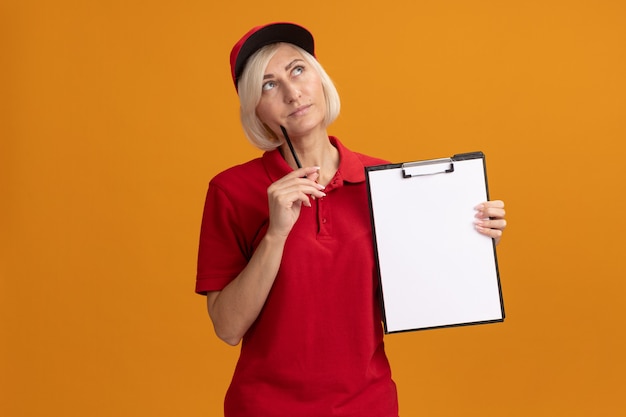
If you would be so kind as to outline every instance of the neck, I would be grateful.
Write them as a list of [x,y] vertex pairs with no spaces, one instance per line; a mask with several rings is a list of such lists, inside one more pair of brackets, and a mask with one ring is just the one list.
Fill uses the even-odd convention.
[[[329,182],[335,174],[339,166],[339,155],[338,151],[331,143],[325,130],[317,135],[311,135],[294,138],[290,137],[294,149],[302,167],[320,166],[320,177],[318,181],[320,184],[325,185]],[[288,164],[296,170],[297,164],[287,143],[284,143],[280,149]]]

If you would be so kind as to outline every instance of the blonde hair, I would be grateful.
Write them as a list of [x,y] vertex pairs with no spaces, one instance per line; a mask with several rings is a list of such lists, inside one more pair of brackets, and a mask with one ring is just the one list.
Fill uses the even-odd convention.
[[[256,109],[261,98],[263,78],[267,66],[281,44],[280,42],[262,47],[257,51],[248,60],[238,84],[238,91],[240,102],[240,118],[245,135],[252,144],[258,148],[265,151],[274,149],[282,145],[284,139],[278,136],[257,117]],[[304,59],[320,76],[326,103],[326,112],[324,122],[325,127],[331,124],[339,115],[340,107],[340,101],[338,93],[334,84],[319,62],[310,54],[301,48],[294,45],[288,44],[301,53]]]

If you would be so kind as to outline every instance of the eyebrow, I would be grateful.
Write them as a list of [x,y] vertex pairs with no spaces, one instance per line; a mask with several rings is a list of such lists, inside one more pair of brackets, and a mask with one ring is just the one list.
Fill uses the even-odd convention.
[[[304,60],[300,58],[296,58],[284,67],[285,71],[287,71],[291,68],[298,62],[304,62]],[[263,78],[263,79],[267,79],[272,78],[275,76],[272,74],[265,74]]]

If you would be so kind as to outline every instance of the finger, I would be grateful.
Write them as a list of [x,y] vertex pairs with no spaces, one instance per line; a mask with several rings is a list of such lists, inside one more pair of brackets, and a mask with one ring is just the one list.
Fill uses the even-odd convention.
[[299,213],[301,206],[311,207],[310,201],[307,195],[299,192],[293,192],[291,193],[285,193],[277,195],[275,197],[274,203],[270,205],[274,208],[270,208],[270,212],[273,212],[277,214],[282,213],[290,213],[292,212]]
[[[277,188],[290,187],[296,184],[300,185],[305,184],[311,185],[319,189],[323,189],[324,187],[316,183],[316,182],[319,177],[319,167],[306,167],[304,168],[300,168],[293,171],[283,177],[270,186],[272,188]],[[304,179],[304,182],[300,181]]]
[[475,210],[484,210],[492,208],[503,209],[504,209],[505,205],[503,201],[501,200],[494,200],[490,201],[486,201],[481,203],[474,207]]
[[504,208],[505,206],[503,201],[501,200],[491,200],[483,203],[486,207],[500,208]]
[[506,220],[502,219],[493,220],[485,219],[476,219],[474,222],[476,228],[499,230],[501,232],[506,228],[507,224]]
[[500,200],[494,200],[481,203],[474,208],[477,212],[475,217],[487,219],[488,218],[504,218],[506,214],[504,207],[504,202]]
[[290,208],[294,202],[299,201],[305,206],[310,207],[309,195],[313,197],[321,198],[327,195],[322,191],[325,187],[322,185],[309,180],[305,178],[295,178],[288,182],[274,183],[268,190],[268,194],[270,201],[275,200],[280,206]]
[[[313,173],[309,174],[308,174],[306,178],[316,183],[320,176],[319,174],[319,170]],[[316,195],[312,193],[311,197],[314,201],[316,199]]]
[[481,211],[478,211],[475,216],[476,218],[487,219],[501,219],[505,218],[507,212],[503,209],[495,208],[488,208]]
[[325,197],[327,195],[319,189],[315,188],[309,188],[300,190],[296,193],[294,201],[299,201],[303,205],[307,207],[312,207],[310,199],[321,198]]
[[305,197],[308,195],[321,198],[327,196],[324,192],[325,186],[310,180],[306,178],[299,178],[294,181],[277,192],[282,194],[297,193],[302,193]]
[[303,174],[307,172],[304,168],[293,171],[272,184],[268,188],[268,193],[271,195],[277,195],[284,194],[300,190],[305,192],[308,194],[313,194],[325,188],[324,186],[316,182],[312,178],[316,178],[319,175],[315,169],[308,171],[311,178],[309,178]]

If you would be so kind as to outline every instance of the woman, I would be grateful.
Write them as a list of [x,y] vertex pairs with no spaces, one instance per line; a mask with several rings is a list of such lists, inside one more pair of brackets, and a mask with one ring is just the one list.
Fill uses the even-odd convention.
[[[228,344],[235,345],[243,340],[240,356],[225,402],[225,416],[300,416],[398,417],[396,389],[384,350],[380,308],[377,299],[377,281],[365,181],[364,167],[388,162],[350,151],[336,138],[328,135],[327,127],[339,114],[339,97],[327,74],[314,57],[313,37],[305,28],[287,23],[275,23],[254,28],[242,37],[231,52],[231,73],[240,98],[242,123],[248,139],[265,152],[263,156],[220,173],[210,181],[201,230],[196,291],[207,296],[208,311],[217,335]],[[478,232],[499,240],[505,225],[503,202],[486,202],[479,205],[476,222]],[[295,151],[290,150],[289,137]]]

